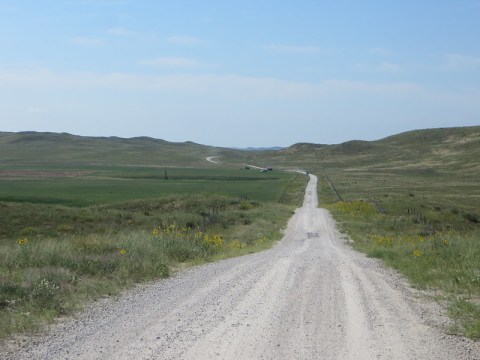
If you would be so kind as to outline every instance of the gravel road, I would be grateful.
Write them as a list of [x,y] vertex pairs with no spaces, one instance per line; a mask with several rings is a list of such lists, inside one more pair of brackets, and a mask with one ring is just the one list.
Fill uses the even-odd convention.
[[216,164],[220,164],[221,163],[213,159],[217,158],[218,157],[213,156],[215,157],[208,157],[207,156],[206,161]]
[[20,346],[5,347],[0,359],[436,359],[480,359],[480,344],[461,338],[445,335],[441,327],[446,321],[440,308],[419,292],[409,288],[401,277],[380,263],[350,249],[336,229],[335,224],[327,211],[317,208],[316,177],[311,175],[303,205],[290,220],[283,239],[272,250],[193,268],[171,278],[136,288],[119,297],[94,304],[77,318],[56,324],[46,336],[30,339]]

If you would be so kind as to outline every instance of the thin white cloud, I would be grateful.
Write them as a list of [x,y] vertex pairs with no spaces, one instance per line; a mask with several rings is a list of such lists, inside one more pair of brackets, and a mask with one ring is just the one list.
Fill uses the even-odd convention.
[[61,5],[68,6],[82,6],[87,5],[104,6],[102,5],[110,6],[114,6],[124,4],[127,2],[124,0],[78,0],[76,1],[72,1],[66,2]]
[[308,54],[318,53],[323,52],[321,48],[317,46],[301,46],[293,45],[277,44],[267,46],[268,50],[269,49],[276,52],[287,53]]
[[197,60],[189,58],[179,57],[159,57],[153,59],[141,60],[139,64],[144,65],[159,67],[182,68],[188,68],[197,67],[201,65]]
[[121,27],[114,27],[107,29],[107,33],[111,35],[122,36],[126,36],[135,34],[135,32],[131,31]]
[[184,35],[174,35],[167,38],[166,41],[171,44],[177,45],[194,46],[201,45],[205,43],[202,39],[195,37]]
[[[75,127],[81,123],[87,133],[106,118],[114,119],[125,118],[126,130],[131,137],[137,131],[148,133],[148,126],[140,127],[149,122],[159,132],[157,121],[159,116],[165,119],[165,123],[188,123],[193,118],[224,124],[225,138],[232,142],[236,141],[235,137],[228,139],[228,134],[243,120],[261,124],[266,131],[276,125],[275,121],[291,124],[292,119],[304,122],[306,128],[317,129],[322,119],[328,124],[337,124],[330,130],[343,132],[344,128],[355,127],[379,128],[387,124],[405,121],[409,124],[427,127],[424,119],[441,118],[445,121],[454,112],[477,119],[480,108],[478,100],[480,87],[464,93],[449,90],[442,94],[434,89],[420,86],[414,83],[390,82],[371,82],[331,80],[316,82],[289,81],[284,79],[235,75],[191,74],[152,75],[129,73],[58,72],[47,70],[12,70],[4,71],[0,70],[0,106],[6,109],[7,117],[32,120],[25,128],[34,129],[34,122],[48,114],[49,120],[45,124],[57,123],[56,128],[65,131],[65,126]],[[27,91],[34,95],[49,94],[46,98],[32,104],[23,95]],[[25,108],[46,107],[49,113],[26,113]],[[172,137],[183,133],[181,129],[172,125]],[[80,120],[64,124],[66,116]],[[80,119],[89,118],[88,127]],[[304,129],[298,132],[298,136],[305,136]],[[206,143],[215,143],[215,138],[210,138]],[[285,133],[290,135],[292,130],[285,128]],[[191,129],[188,137],[197,132]],[[57,94],[62,94],[59,102]]]
[[33,71],[0,72],[0,89],[17,89],[66,90],[99,88],[129,91],[173,92],[206,93],[218,96],[230,97],[239,99],[256,98],[290,98],[319,99],[340,94],[361,95],[376,94],[396,96],[414,96],[425,90],[417,84],[392,82],[386,83],[362,82],[331,80],[316,83],[288,81],[283,79],[256,77],[249,77],[237,75],[218,75],[206,74],[202,75],[190,74],[175,74],[159,76],[124,73],[111,73],[107,74],[93,73],[60,73],[47,70],[31,70]]
[[377,48],[371,48],[367,49],[368,52],[372,54],[386,57],[389,56],[393,55],[396,53],[392,50],[387,48],[379,47],[375,47]]
[[0,11],[3,12],[17,12],[21,11],[21,8],[18,6],[10,5],[6,5],[0,4]]
[[41,113],[44,113],[45,111],[45,109],[38,107],[28,107],[26,110],[27,113],[37,114]]
[[95,38],[83,37],[79,36],[81,37],[76,37],[72,39],[71,38],[71,42],[77,45],[85,47],[96,47],[104,45],[104,41],[101,39]]
[[447,54],[445,57],[445,64],[440,67],[441,70],[464,71],[480,70],[480,57],[458,54]]
[[396,73],[403,72],[404,70],[403,66],[397,63],[385,62],[384,62],[379,65],[379,70],[382,72],[392,73]]
[[353,65],[353,69],[360,72],[373,74],[381,73],[388,74],[401,73],[405,72],[405,67],[401,64],[390,62],[383,62],[378,64],[378,63],[374,64],[370,63],[358,63]]
[[352,81],[332,80],[323,82],[323,85],[327,88],[333,91],[352,92],[358,92],[368,94],[377,94],[402,95],[409,95],[418,94],[426,90],[421,86],[415,83],[399,82],[360,82]]

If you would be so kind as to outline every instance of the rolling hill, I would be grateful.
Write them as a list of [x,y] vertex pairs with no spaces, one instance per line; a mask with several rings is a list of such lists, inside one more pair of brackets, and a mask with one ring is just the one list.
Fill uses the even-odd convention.
[[0,132],[0,166],[50,166],[69,167],[77,165],[121,165],[164,166],[217,166],[204,161],[207,156],[217,156],[221,158],[224,165],[239,165],[249,163],[280,168],[290,168],[294,167],[335,169],[406,170],[441,172],[461,171],[464,175],[478,175],[480,171],[480,126],[472,127],[442,128],[410,131],[373,141],[354,140],[334,145],[299,143],[280,150],[245,150],[221,148],[188,142],[177,143],[148,137],[123,138],[115,137],[85,137],[62,133],[21,132],[17,133]]
[[265,153],[259,152],[250,154],[250,161],[280,167],[293,167],[302,165],[307,168],[320,167],[327,169],[402,170],[442,172],[460,171],[465,174],[477,176],[480,172],[480,126],[467,127],[428,129],[411,131],[391,136],[375,141],[368,141],[354,140],[339,144],[329,145],[306,143],[298,143],[280,151]]
[[231,153],[234,158],[234,150],[225,149],[202,145],[191,142],[178,143],[146,137],[123,138],[115,137],[85,137],[62,133],[23,132],[15,133],[0,132],[0,164],[6,166],[28,166],[45,165],[62,167],[80,165],[108,165],[183,166],[209,166],[204,157],[217,155],[223,153]]

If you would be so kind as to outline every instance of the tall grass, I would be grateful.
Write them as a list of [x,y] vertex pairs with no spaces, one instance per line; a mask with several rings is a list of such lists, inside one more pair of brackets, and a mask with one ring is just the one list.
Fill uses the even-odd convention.
[[450,331],[468,336],[476,339],[480,338],[480,269],[480,231],[476,230],[462,231],[448,230],[444,231],[437,231],[427,234],[423,231],[424,227],[413,219],[408,217],[396,216],[379,212],[373,204],[363,201],[353,201],[349,202],[341,202],[325,205],[342,225],[342,230],[348,234],[355,242],[354,247],[370,256],[382,259],[388,264],[406,275],[414,286],[432,291],[437,297],[450,302],[450,315],[455,319],[455,324]]
[[[121,204],[83,208],[69,208],[52,205],[3,204],[3,210],[9,210],[8,218],[17,223],[4,229],[0,243],[0,338],[38,328],[60,315],[69,314],[80,309],[88,302],[103,296],[113,295],[132,284],[169,276],[175,269],[228,257],[241,255],[266,248],[281,237],[281,232],[295,206],[273,202],[263,202],[217,195],[172,196],[162,199],[133,201]],[[304,195],[297,190],[305,183],[303,178],[293,176],[283,201],[290,204],[298,203]],[[44,213],[37,214],[38,209]]]

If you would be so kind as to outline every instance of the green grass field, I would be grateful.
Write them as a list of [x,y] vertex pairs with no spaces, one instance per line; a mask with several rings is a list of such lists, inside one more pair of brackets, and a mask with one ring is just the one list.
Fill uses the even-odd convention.
[[294,208],[301,203],[307,179],[304,175],[280,172],[266,172],[236,168],[185,168],[146,166],[50,165],[42,166],[22,165],[2,165],[0,170],[0,338],[35,329],[63,314],[70,314],[98,297],[115,294],[134,283],[160,278],[186,266],[258,251],[269,247],[281,237],[281,232]]
[[[30,170],[7,167],[0,167],[0,174],[6,174],[0,177],[0,201],[37,203],[42,204],[59,204],[71,206],[83,206],[121,202],[138,199],[155,198],[173,194],[187,194],[212,193],[240,197],[245,197],[261,201],[274,201],[278,199],[285,184],[289,181],[290,175],[280,172],[261,173],[255,170],[231,169],[170,168],[134,167],[116,167],[90,166],[67,170],[52,168],[42,170],[41,177],[37,175],[40,170]],[[67,177],[61,174],[82,174],[77,176]],[[32,176],[25,176],[25,171],[33,171]],[[167,171],[168,180],[165,179],[165,171]]]

